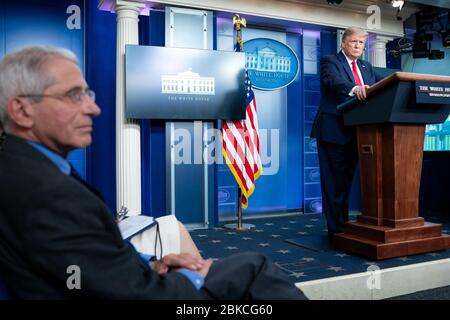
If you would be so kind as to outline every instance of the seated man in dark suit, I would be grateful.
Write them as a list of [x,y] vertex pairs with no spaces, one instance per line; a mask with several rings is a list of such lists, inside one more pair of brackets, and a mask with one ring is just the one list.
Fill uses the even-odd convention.
[[[128,299],[301,299],[306,297],[287,278],[285,274],[264,256],[254,253],[238,254],[214,263],[187,252],[169,254],[152,263],[143,260],[129,242],[123,240],[113,216],[97,191],[81,179],[73,170],[65,158],[72,149],[88,147],[91,143],[92,119],[101,113],[94,100],[94,95],[81,74],[75,55],[67,50],[48,48],[28,48],[6,56],[0,63],[0,119],[5,131],[0,140],[0,272],[14,297],[29,299],[62,299],[85,298]],[[79,274],[79,281],[72,282],[74,274]]]
[[344,126],[342,115],[338,113],[337,106],[355,95],[360,100],[366,99],[366,89],[382,78],[375,72],[369,62],[359,59],[363,53],[368,34],[364,30],[352,27],[347,29],[343,34],[340,52],[334,55],[323,56],[320,63],[321,93],[320,106],[313,125],[311,136],[317,139],[317,148],[319,160],[322,197],[322,211],[327,221],[329,238],[332,239],[333,234],[343,231],[345,222],[349,219],[349,195],[358,159],[358,155],[355,128]]

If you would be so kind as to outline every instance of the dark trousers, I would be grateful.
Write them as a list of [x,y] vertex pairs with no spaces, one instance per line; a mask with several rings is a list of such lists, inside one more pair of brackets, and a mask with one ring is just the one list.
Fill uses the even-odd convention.
[[286,274],[270,260],[260,253],[246,253],[236,254],[216,262],[214,262],[205,280],[205,284],[201,290],[206,299],[243,300],[298,300],[307,299],[300,289],[296,288],[293,282],[289,280]]
[[355,138],[349,143],[342,145],[317,140],[317,145],[320,168],[320,176],[322,196],[322,211],[327,221],[329,237],[336,233],[344,231],[344,224],[348,221],[349,211],[349,195],[355,171],[358,161],[357,144]]

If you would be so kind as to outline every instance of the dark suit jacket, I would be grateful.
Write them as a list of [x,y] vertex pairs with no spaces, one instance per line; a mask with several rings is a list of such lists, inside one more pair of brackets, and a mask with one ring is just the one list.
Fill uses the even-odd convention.
[[[132,246],[123,241],[112,214],[100,198],[82,182],[72,176],[66,176],[44,155],[23,140],[9,135],[0,146],[0,273],[4,278],[13,296],[29,299],[57,299],[94,297],[116,299],[191,299],[200,298],[200,294],[186,277],[176,272],[172,272],[161,276],[152,271],[148,267],[136,254]],[[81,270],[81,290],[69,290],[65,284],[71,273],[67,273],[67,268],[72,265],[78,265]]]
[[[320,60],[321,97],[319,109],[315,119],[311,133],[311,137],[324,141],[339,144],[346,144],[355,136],[355,130],[353,127],[345,127],[343,121],[342,115],[338,113],[336,107],[349,98],[348,94],[355,85],[355,81],[353,77],[352,71],[343,53],[339,52],[338,54],[325,56]],[[373,69],[370,63],[366,61],[358,59],[357,63],[361,73],[365,85],[371,85],[382,79]]]

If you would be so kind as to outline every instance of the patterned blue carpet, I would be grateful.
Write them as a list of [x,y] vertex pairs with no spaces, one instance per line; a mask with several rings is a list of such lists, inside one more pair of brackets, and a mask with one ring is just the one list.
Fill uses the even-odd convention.
[[[395,258],[374,262],[364,258],[337,251],[331,248],[325,240],[327,234],[326,223],[320,214],[308,214],[285,217],[247,220],[243,222],[255,224],[256,230],[249,231],[235,231],[218,227],[204,230],[197,230],[191,231],[191,235],[204,257],[217,259],[225,257],[235,253],[247,251],[256,251],[264,254],[277,263],[295,282],[306,281],[361,272],[365,272],[370,265],[375,265],[382,269],[435,260],[450,258],[450,250],[429,253],[412,256]],[[450,219],[439,217],[425,217],[426,221],[443,224],[444,233],[450,233]],[[311,248],[302,247],[289,243],[285,240],[304,236],[306,243],[310,242]],[[314,244],[315,238],[319,242]]]

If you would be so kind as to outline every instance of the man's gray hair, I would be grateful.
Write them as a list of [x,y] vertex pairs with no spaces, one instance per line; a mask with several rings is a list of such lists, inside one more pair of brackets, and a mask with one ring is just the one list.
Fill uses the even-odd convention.
[[[69,50],[63,48],[43,47],[29,47],[9,54],[4,57],[0,63],[0,125],[3,124],[3,130],[8,120],[7,118],[6,109],[9,98],[16,96],[30,94],[42,94],[47,88],[53,84],[55,80],[45,71],[45,64],[49,59],[56,58],[61,58],[70,60],[78,65],[79,63],[75,54]],[[41,100],[37,98],[33,100],[37,102]]]
[[342,38],[342,42],[344,42],[346,38],[346,37],[350,36],[354,34],[362,35],[366,37],[368,36],[368,32],[366,30],[356,27],[348,27],[344,32]]

